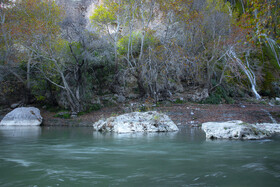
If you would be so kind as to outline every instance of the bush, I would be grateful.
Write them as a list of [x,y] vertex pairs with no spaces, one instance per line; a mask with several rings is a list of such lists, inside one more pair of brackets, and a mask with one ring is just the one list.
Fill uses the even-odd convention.
[[150,108],[143,104],[144,105],[141,105],[140,109],[139,107],[139,112],[146,112],[150,110],[152,108]]
[[82,112],[79,112],[78,115],[79,116],[89,113],[93,111],[97,111],[101,109],[103,107],[99,104],[93,104],[91,105],[87,108],[88,109]]
[[88,111],[97,111],[101,109],[103,107],[99,104],[94,104],[90,106]]
[[57,113],[57,114],[53,116],[56,117],[57,117],[65,119],[70,119],[71,117],[71,116],[70,112],[59,112],[61,113]]
[[222,97],[220,95],[213,93],[215,94],[210,94],[210,96],[203,101],[201,102],[204,104],[218,104],[222,103]]
[[178,104],[183,104],[184,102],[184,101],[178,98],[177,98],[175,102],[173,103]]
[[44,102],[46,99],[46,97],[41,95],[37,95],[39,96],[35,96],[36,100],[39,102]]
[[210,95],[210,96],[203,101],[201,102],[204,104],[222,104],[220,103],[234,104],[234,99],[229,96],[231,94],[228,91],[221,86],[218,86]]
[[50,112],[55,113],[62,112],[60,111],[65,111],[67,110],[56,105],[47,104],[45,105],[41,105],[47,107],[45,109]]

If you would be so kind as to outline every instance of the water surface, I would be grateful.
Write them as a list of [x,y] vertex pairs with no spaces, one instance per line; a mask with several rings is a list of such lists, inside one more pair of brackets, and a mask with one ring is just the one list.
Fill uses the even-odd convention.
[[126,134],[103,133],[93,132],[91,128],[62,128],[54,127],[10,128],[0,127],[0,186],[127,186],[280,186],[280,136],[268,140],[250,141],[229,141],[223,140],[209,141],[205,140],[205,134],[199,129],[183,128],[178,133]]

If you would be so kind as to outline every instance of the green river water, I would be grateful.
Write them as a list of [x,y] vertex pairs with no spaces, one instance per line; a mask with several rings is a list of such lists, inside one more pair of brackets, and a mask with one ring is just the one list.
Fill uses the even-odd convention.
[[220,140],[210,141],[205,139],[205,135],[201,129],[184,127],[178,133],[126,134],[121,134],[93,132],[92,128],[73,128],[43,127],[21,128],[10,128],[0,127],[0,186],[6,187],[25,186],[39,187],[44,186],[149,186],[256,186],[280,186],[280,137],[277,136],[267,140],[247,141],[232,141]]

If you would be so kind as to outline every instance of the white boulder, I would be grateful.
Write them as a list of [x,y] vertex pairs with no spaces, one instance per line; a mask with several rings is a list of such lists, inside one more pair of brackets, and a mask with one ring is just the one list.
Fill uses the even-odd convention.
[[151,112],[137,112],[129,113],[121,115],[115,117],[111,117],[105,120],[100,120],[93,125],[94,130],[101,131],[105,131],[121,133],[138,132],[158,132],[177,131],[179,130],[177,126],[175,124],[167,115],[153,111],[149,111]]
[[218,122],[210,122],[204,123],[202,124],[202,128],[206,134],[206,138],[211,139],[248,139],[246,140],[255,139],[261,139],[269,137],[274,133],[277,132],[273,130],[272,126],[259,125],[255,125],[242,122],[237,120],[238,121]]
[[41,115],[40,114],[40,110],[34,107],[19,107],[21,108],[17,108],[10,112],[4,117],[0,123],[0,125],[9,126],[37,126],[41,124],[43,119]]
[[274,123],[258,123],[257,122],[256,127],[261,130],[270,132],[272,134],[279,134],[280,132],[280,124]]

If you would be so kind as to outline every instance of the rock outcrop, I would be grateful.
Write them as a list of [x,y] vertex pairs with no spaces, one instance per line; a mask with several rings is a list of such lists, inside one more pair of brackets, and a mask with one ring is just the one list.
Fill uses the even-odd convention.
[[120,115],[115,117],[111,117],[105,120],[100,120],[93,125],[94,130],[101,131],[105,131],[121,133],[138,132],[160,132],[177,131],[179,130],[177,126],[175,124],[167,115],[153,111],[149,111],[151,112],[136,112]]
[[257,123],[255,126],[259,129],[265,131],[267,131],[273,135],[274,134],[279,134],[280,132],[280,124],[274,123]]
[[0,123],[0,125],[9,126],[37,126],[41,124],[43,119],[41,115],[40,114],[40,110],[34,107],[19,107],[21,108],[17,108],[10,112],[4,117]]
[[206,138],[211,139],[245,139],[243,140],[249,139],[247,140],[254,139],[260,139],[267,138],[271,136],[276,133],[280,133],[280,124],[265,123],[261,124],[251,124],[245,123],[241,121],[229,121],[227,122],[210,122],[204,123],[202,124],[202,128],[205,132],[206,134]]

